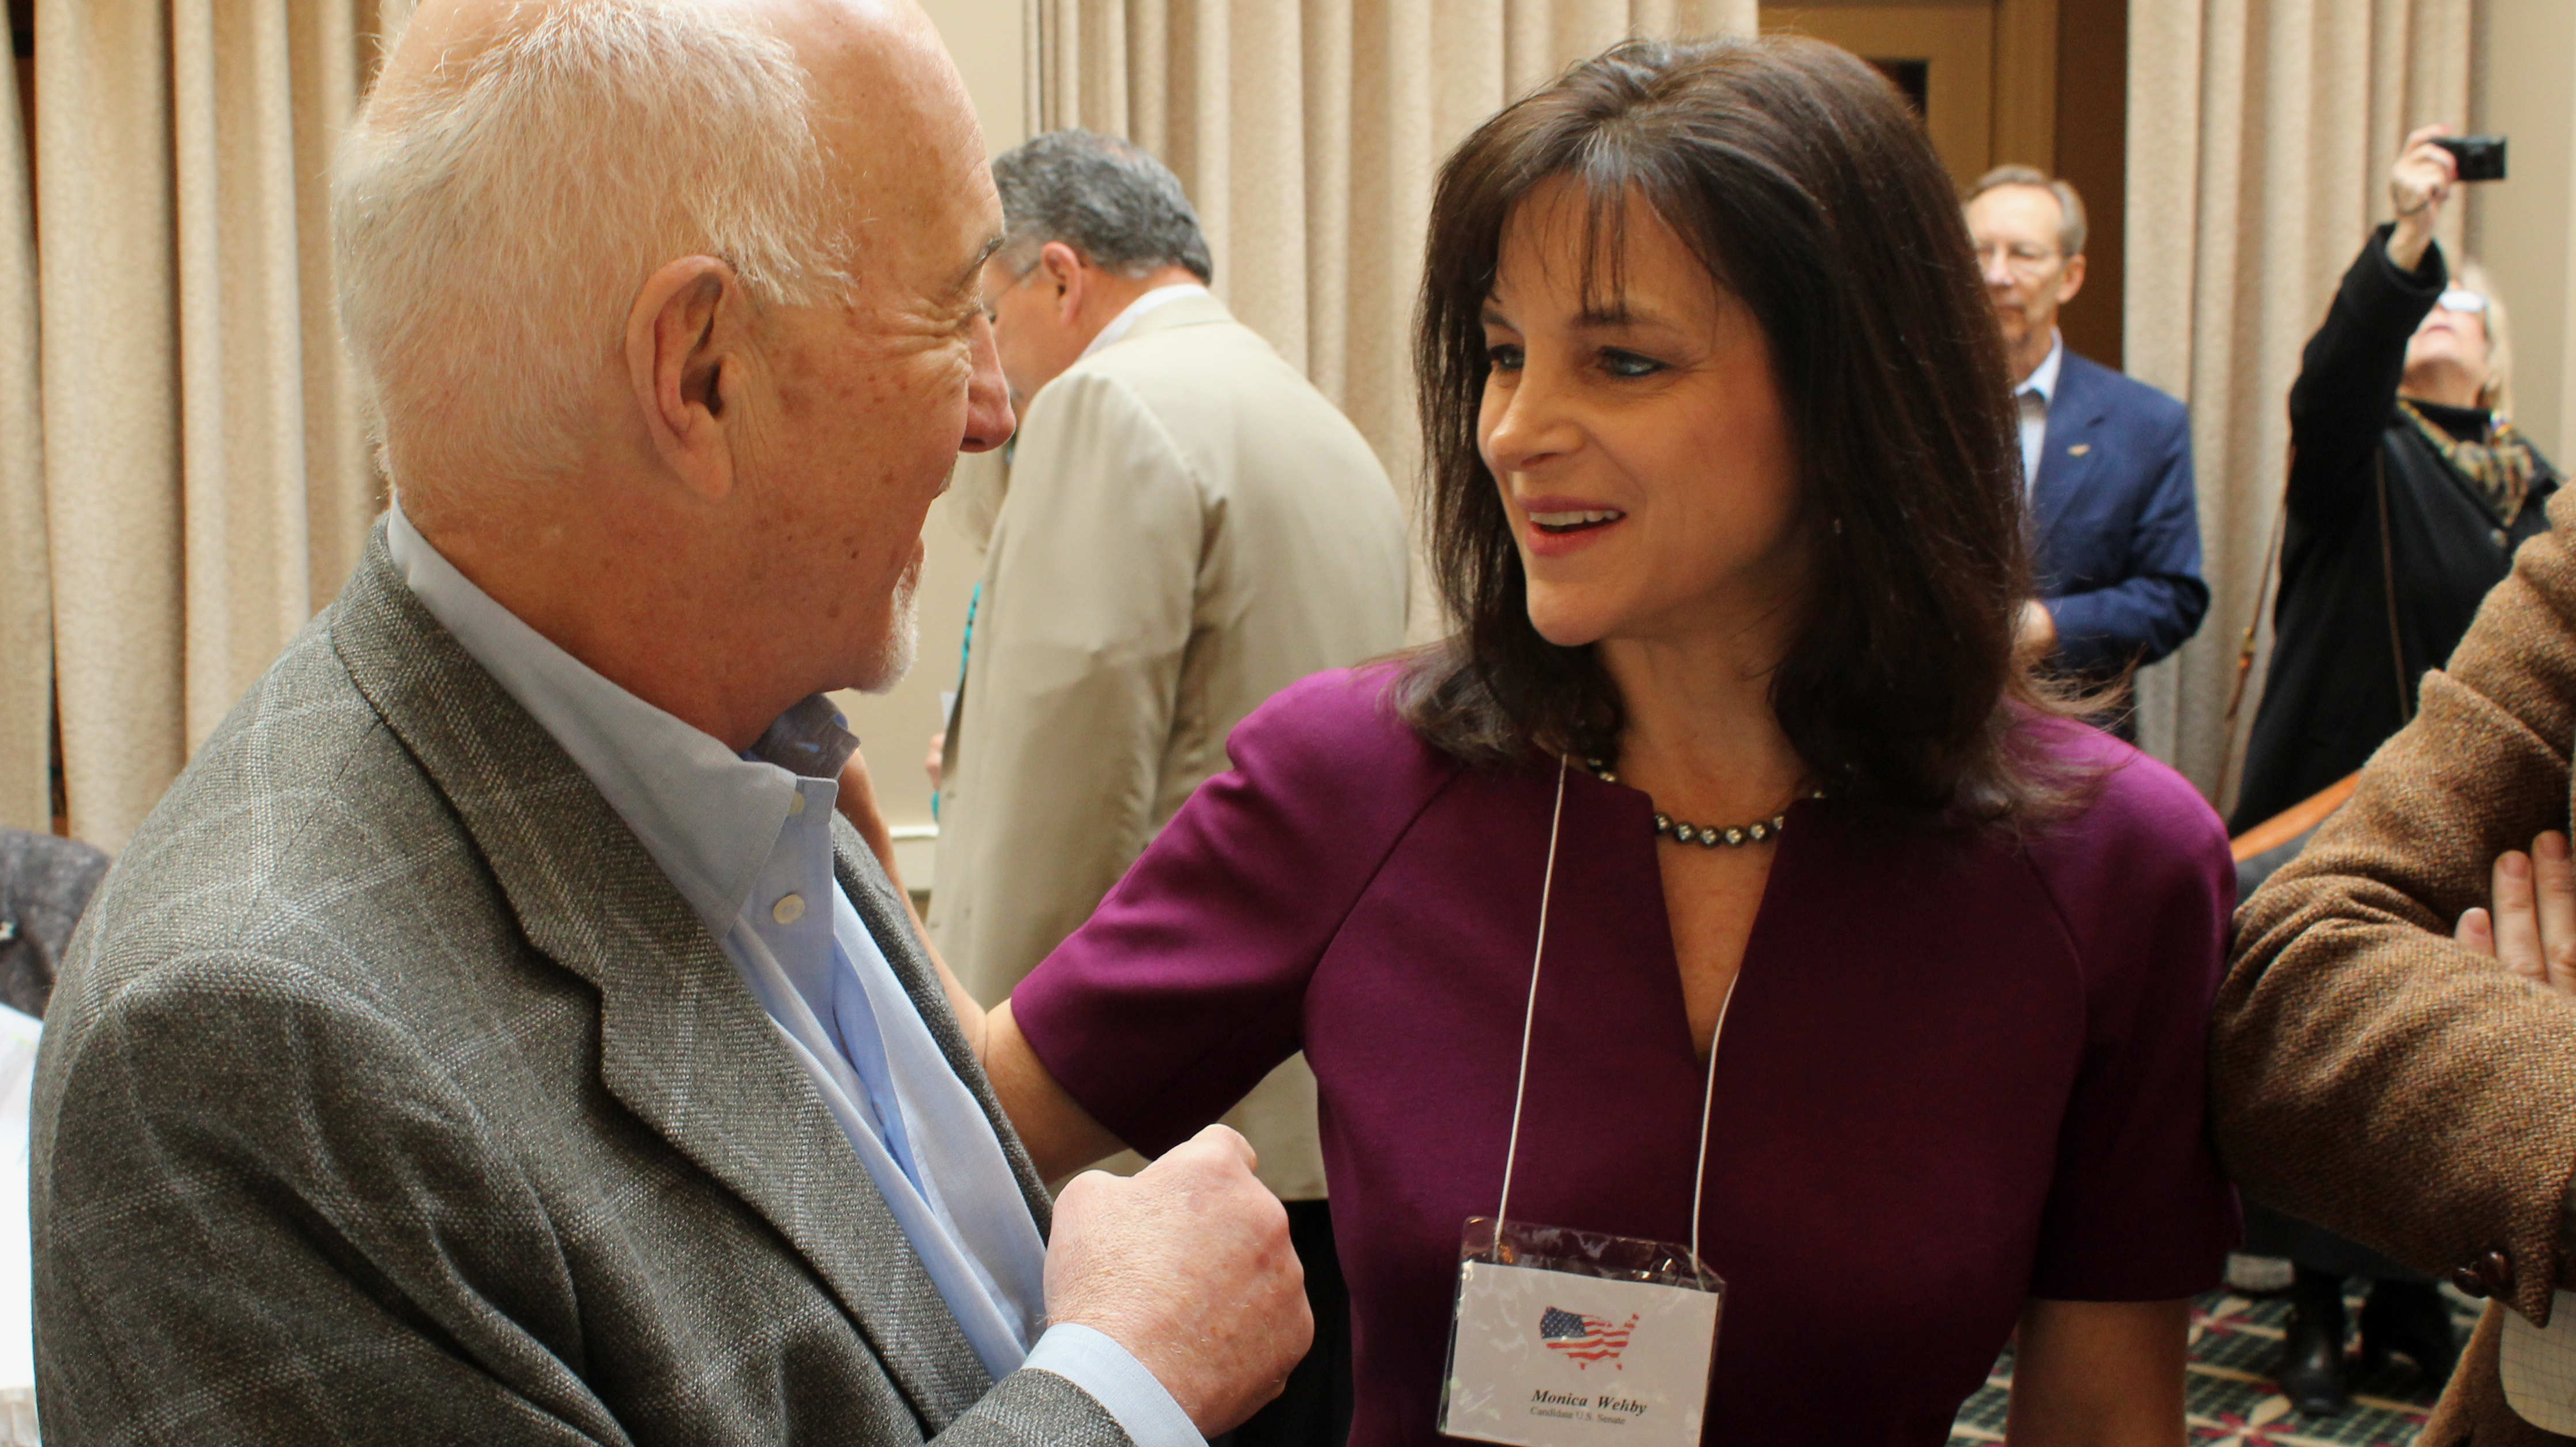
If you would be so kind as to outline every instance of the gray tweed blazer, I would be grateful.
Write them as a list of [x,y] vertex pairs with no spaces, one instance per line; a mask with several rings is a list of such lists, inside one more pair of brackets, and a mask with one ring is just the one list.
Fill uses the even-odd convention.
[[[759,1005],[688,907],[574,763],[420,606],[392,569],[380,529],[351,583],[236,707],[141,829],[93,902],[60,974],[34,1089],[33,1214],[39,1403],[47,1447],[108,1443],[891,1443],[1128,1445],[1101,1405],[1060,1376],[1028,1369],[991,1381],[859,1161]],[[857,836],[839,824],[838,878],[1003,1140],[1042,1232],[1049,1201],[967,1048],[897,898]]]

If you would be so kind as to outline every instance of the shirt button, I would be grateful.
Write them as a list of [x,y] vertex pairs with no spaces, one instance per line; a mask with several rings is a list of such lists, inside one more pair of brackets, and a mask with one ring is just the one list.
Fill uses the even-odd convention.
[[788,811],[791,817],[801,815],[806,807],[806,798],[800,791],[792,793]]
[[782,925],[792,925],[800,919],[805,911],[805,903],[800,895],[791,893],[779,899],[772,909],[773,920]]
[[2494,545],[2501,549],[2506,547],[2510,540],[2508,532],[2502,529],[2496,529],[2491,532],[2491,538]]

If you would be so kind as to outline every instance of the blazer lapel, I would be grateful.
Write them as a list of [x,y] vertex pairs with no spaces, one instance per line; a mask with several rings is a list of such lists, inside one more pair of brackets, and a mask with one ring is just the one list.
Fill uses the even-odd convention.
[[2032,488],[2031,505],[2037,554],[2045,566],[2055,529],[2097,463],[2101,449],[2100,425],[2106,418],[2093,389],[2088,384],[2071,353],[2062,364],[2057,394],[2050,402],[2038,469]]
[[558,745],[420,604],[392,568],[381,525],[333,612],[332,641],[360,688],[457,810],[534,946],[599,992],[602,1083],[619,1102],[769,1222],[829,1287],[933,1435],[987,1391],[991,1381],[854,1151],[729,960],[614,811]]

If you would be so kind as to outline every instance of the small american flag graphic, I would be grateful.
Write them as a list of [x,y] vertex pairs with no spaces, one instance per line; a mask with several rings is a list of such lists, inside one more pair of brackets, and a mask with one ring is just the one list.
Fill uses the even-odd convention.
[[1540,1338],[1549,1349],[1561,1352],[1586,1370],[1594,1361],[1607,1361],[1616,1367],[1638,1319],[1635,1313],[1623,1324],[1550,1306],[1543,1313],[1540,1323]]

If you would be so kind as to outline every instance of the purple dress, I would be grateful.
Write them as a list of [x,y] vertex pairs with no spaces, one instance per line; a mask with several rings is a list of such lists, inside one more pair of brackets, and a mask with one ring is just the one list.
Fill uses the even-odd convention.
[[[2234,1199],[2204,1139],[2204,1029],[2233,903],[2233,869],[2219,821],[2182,778],[2126,746],[2075,725],[2046,724],[2050,749],[2107,771],[2086,811],[2031,835],[1931,833],[1867,806],[1812,800],[1793,809],[1751,934],[1716,1064],[1702,1250],[1728,1286],[1705,1441],[1942,1443],[1960,1403],[1983,1382],[2026,1297],[2111,1301],[2176,1299],[2216,1285],[2236,1224]],[[1106,1127],[1149,1155],[1187,1139],[1300,1047],[1317,1075],[1333,1219],[1352,1298],[1358,1402],[1353,1447],[1432,1442],[1464,1221],[1498,1204],[1556,772],[1473,770],[1430,748],[1391,714],[1384,666],[1306,679],[1244,721],[1228,745],[1235,768],[1202,786],[1098,911],[1014,993],[1015,1019],[1055,1078]],[[1648,797],[1577,771],[1569,778],[1512,1211],[1514,1219],[1686,1243],[1703,1075],[1689,1034],[1656,857]]]

